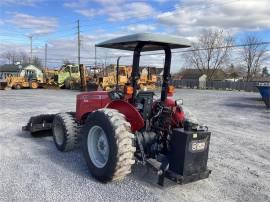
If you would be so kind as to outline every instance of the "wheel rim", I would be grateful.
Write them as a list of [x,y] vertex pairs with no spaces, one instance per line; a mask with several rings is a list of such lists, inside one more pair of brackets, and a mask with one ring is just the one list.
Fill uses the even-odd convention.
[[97,126],[93,126],[90,130],[88,134],[87,142],[88,152],[91,160],[94,165],[99,168],[103,168],[106,164],[108,160],[109,156],[109,146],[107,137],[104,131],[101,127]]
[[64,130],[61,123],[58,121],[57,120],[54,126],[54,134],[55,140],[58,145],[62,145],[64,142]]

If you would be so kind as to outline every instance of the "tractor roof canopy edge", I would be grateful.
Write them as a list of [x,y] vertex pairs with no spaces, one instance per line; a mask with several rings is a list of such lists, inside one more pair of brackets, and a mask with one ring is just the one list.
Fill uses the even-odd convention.
[[191,47],[191,43],[186,39],[180,37],[174,36],[170,36],[161,34],[145,33],[139,33],[137,34],[136,34],[124,36],[109,40],[96,44],[96,47],[110,48],[115,49],[134,51],[137,45],[141,42],[145,44],[142,50],[140,51],[144,52],[147,51],[151,51],[164,50],[164,47],[168,47],[171,49],[182,48],[186,48]]

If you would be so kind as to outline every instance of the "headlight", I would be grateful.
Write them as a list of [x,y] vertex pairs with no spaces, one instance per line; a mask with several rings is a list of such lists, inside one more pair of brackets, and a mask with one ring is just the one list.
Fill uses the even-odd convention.
[[179,99],[175,101],[176,106],[184,105],[183,104],[183,99]]

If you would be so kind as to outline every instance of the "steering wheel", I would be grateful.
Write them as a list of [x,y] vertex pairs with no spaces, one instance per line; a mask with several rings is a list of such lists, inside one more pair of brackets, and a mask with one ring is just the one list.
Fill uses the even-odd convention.
[[111,91],[109,94],[112,100],[119,100],[123,98],[124,96],[123,92]]

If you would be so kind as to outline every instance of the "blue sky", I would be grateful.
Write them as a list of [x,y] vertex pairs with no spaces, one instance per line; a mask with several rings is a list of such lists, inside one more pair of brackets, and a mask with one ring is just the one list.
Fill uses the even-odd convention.
[[[0,0],[0,45],[4,50],[9,49],[24,50],[29,52],[29,35],[33,35],[33,42],[34,54],[40,57],[44,56],[44,44],[48,43],[48,50],[49,66],[55,66],[60,64],[62,59],[65,58],[76,61],[76,21],[80,19],[82,40],[82,59],[84,63],[93,63],[94,51],[94,44],[105,39],[122,35],[140,32],[154,32],[177,35],[184,37],[192,41],[196,41],[203,30],[208,29],[221,29],[234,35],[237,43],[241,43],[241,40],[248,34],[253,34],[264,41],[270,41],[270,17],[269,12],[270,4],[270,0],[183,0],[179,1],[169,0],[142,0],[138,1],[124,0],[71,0],[67,1],[39,0]],[[100,59],[100,62],[111,63],[115,61],[110,57],[125,53],[105,50],[97,50],[98,57],[108,59]],[[144,59],[154,65],[161,65],[163,61],[162,57],[154,56]],[[173,68],[178,69],[181,64],[181,55],[176,55],[176,59],[173,60]],[[126,59],[123,63],[130,63],[130,59]],[[270,63],[266,61],[266,66]]]

